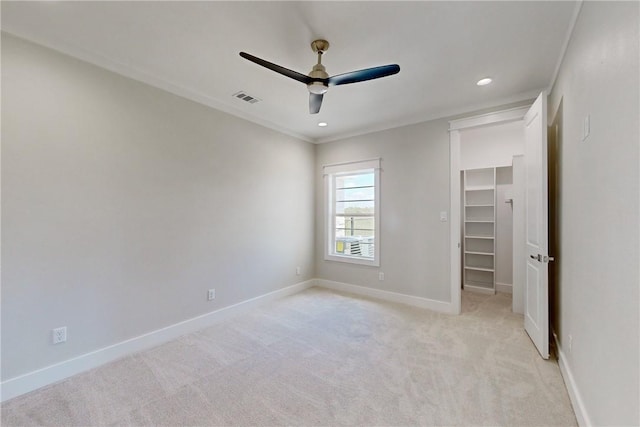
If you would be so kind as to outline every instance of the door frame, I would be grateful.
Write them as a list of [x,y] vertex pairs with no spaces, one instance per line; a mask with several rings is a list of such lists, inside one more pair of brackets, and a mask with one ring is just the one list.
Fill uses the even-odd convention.
[[462,237],[460,227],[461,216],[460,189],[460,171],[461,160],[460,131],[467,129],[522,120],[532,104],[499,111],[449,121],[450,153],[450,273],[451,313],[460,315],[461,309],[461,247]]

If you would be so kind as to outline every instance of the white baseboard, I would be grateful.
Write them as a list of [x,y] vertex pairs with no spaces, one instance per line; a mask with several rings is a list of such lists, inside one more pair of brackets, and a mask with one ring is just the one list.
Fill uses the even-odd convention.
[[558,362],[561,374],[565,383],[579,427],[590,427],[593,425],[587,412],[583,401],[574,379],[572,372],[569,366],[565,355],[561,347],[556,333],[552,329],[552,334],[554,339],[558,356]]
[[273,301],[299,292],[314,286],[316,280],[312,279],[265,294],[162,328],[83,355],[6,380],[1,383],[1,402],[59,381],[69,377],[134,353],[156,346],[185,334],[191,333],[212,325],[233,316],[244,313],[257,307]]
[[429,309],[435,311],[445,313],[454,313],[453,308],[453,304],[431,299],[392,292],[350,284],[321,279],[315,279],[316,286],[325,288],[369,297],[393,302],[406,304],[412,306]]
[[495,284],[497,293],[498,292],[512,294],[513,292],[513,286],[512,284],[496,282]]

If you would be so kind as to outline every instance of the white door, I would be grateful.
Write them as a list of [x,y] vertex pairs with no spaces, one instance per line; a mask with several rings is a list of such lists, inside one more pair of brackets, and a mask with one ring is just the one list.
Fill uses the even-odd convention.
[[549,355],[548,281],[548,222],[547,181],[547,110],[546,93],[541,93],[524,117],[525,131],[525,151],[524,160],[525,166],[526,256],[525,317],[525,329],[543,358],[547,359]]

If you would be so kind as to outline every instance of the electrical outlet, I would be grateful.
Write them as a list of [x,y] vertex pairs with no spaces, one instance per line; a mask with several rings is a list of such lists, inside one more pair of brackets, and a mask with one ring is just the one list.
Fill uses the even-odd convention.
[[300,275],[301,273],[301,267],[299,266],[297,267],[296,268],[296,275]]
[[210,289],[209,288],[207,297],[208,301],[214,300],[215,298],[215,289]]
[[379,272],[379,279],[380,281],[384,281],[384,272]]
[[55,344],[63,343],[67,341],[67,328],[65,327],[59,327],[61,328],[56,328],[52,330],[52,343]]

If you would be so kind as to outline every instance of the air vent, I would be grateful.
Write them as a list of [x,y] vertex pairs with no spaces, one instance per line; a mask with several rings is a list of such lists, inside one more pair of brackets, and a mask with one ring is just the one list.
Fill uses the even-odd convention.
[[254,104],[260,101],[260,99],[250,95],[243,91],[235,92],[232,96],[239,99],[249,103]]

